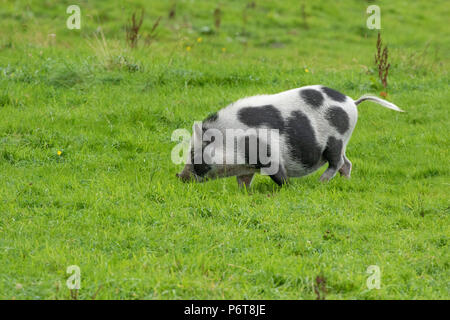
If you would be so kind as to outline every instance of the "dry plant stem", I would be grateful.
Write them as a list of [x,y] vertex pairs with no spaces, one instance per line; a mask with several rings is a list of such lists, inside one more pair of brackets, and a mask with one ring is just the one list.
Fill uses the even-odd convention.
[[156,30],[158,27],[162,18],[162,16],[159,16],[154,23],[151,30],[149,35],[147,36],[145,40],[145,44],[148,46],[155,40],[156,36]]
[[217,7],[214,11],[214,19],[216,30],[219,30],[221,23],[221,19],[222,13],[220,7]]
[[141,14],[139,21],[136,21],[136,15],[135,11],[132,15],[131,20],[131,25],[126,26],[126,38],[127,42],[131,49],[137,47],[139,36],[139,31],[142,25],[143,21],[144,13],[144,9],[143,11],[142,9]]
[[388,87],[387,86],[387,79],[390,66],[390,63],[388,63],[388,49],[386,45],[383,49],[383,46],[380,32],[379,34],[378,32],[377,45],[376,43],[377,51],[375,55],[375,63],[377,67],[378,71],[378,76],[384,88]]

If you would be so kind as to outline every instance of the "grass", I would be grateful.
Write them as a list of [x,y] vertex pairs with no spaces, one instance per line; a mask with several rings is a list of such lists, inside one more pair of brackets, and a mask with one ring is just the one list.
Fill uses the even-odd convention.
[[[238,190],[235,179],[224,179],[202,184],[181,184],[174,175],[181,168],[170,161],[172,130],[191,127],[192,123],[244,96],[277,92],[309,84],[325,84],[355,98],[365,93],[384,91],[377,78],[374,60],[377,31],[365,29],[367,2],[352,0],[336,2],[318,1],[305,3],[306,29],[301,1],[255,1],[255,7],[245,9],[247,3],[238,1],[221,2],[221,23],[218,32],[214,26],[215,1],[178,1],[173,19],[167,17],[174,3],[161,1],[97,2],[80,1],[82,30],[69,30],[65,27],[67,0],[54,5],[48,1],[1,1],[0,74],[0,299],[66,299],[74,296],[66,286],[66,267],[77,264],[81,269],[81,288],[76,297],[85,299],[316,299],[314,287],[319,276],[327,299],[449,299],[449,93],[448,89],[449,33],[446,22],[450,11],[446,1],[376,1],[381,8],[383,42],[389,46],[390,71],[386,98],[408,112],[399,114],[367,102],[359,106],[359,121],[346,152],[354,167],[351,181],[337,177],[327,184],[317,182],[322,171],[295,181],[287,188],[280,189],[266,177],[258,176],[250,192]],[[125,27],[132,13],[144,8],[146,15],[141,29],[142,37],[135,51],[126,47]],[[366,285],[368,266],[377,264],[381,270],[381,289],[369,290]],[[163,16],[150,46],[143,41],[158,17]]]

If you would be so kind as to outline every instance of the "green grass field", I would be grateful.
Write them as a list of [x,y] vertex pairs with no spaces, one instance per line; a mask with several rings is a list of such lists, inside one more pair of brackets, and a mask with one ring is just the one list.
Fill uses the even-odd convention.
[[[220,1],[221,25],[217,30],[213,17],[218,1],[178,1],[173,19],[168,17],[174,1],[44,1],[0,1],[0,299],[65,299],[73,297],[66,285],[68,265],[78,265],[82,273],[78,299],[315,299],[315,278],[325,279],[325,299],[450,299],[449,202],[449,84],[448,69],[450,46],[448,1],[280,1],[256,0],[253,6],[244,1]],[[397,113],[368,102],[359,105],[359,121],[346,152],[353,165],[352,180],[337,177],[326,185],[317,181],[324,168],[310,176],[293,180],[287,188],[278,188],[268,177],[258,176],[249,192],[238,189],[235,177],[201,184],[183,184],[174,176],[182,167],[171,162],[172,132],[178,128],[191,129],[192,123],[244,96],[282,91],[310,84],[323,84],[356,98],[366,93],[388,92],[387,98],[407,112]],[[390,69],[386,91],[378,81],[374,60],[377,31],[366,29],[366,7],[372,3],[381,6],[381,36],[389,48]],[[138,48],[128,48],[124,29],[134,11],[146,8]],[[81,30],[66,29],[67,6],[77,3],[81,9]],[[368,266],[377,264],[381,271],[381,289],[367,289]],[[154,41],[149,42],[152,26],[158,16],[162,16]]]

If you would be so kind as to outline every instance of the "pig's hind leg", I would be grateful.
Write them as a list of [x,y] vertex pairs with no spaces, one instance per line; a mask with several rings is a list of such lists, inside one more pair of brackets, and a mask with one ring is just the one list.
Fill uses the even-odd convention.
[[352,164],[348,159],[344,153],[343,157],[344,163],[340,169],[339,168],[339,173],[343,176],[347,178],[350,178],[352,166]]
[[339,169],[340,169],[344,166],[343,145],[342,140],[332,137],[328,137],[327,145],[324,151],[322,156],[328,163],[328,167],[325,171],[320,178],[320,181],[326,182],[330,180],[335,176]]

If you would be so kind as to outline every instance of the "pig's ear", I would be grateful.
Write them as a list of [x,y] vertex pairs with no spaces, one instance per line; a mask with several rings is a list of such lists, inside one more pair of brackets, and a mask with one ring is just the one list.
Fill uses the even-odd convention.
[[195,122],[193,126],[193,131],[194,141],[202,141],[202,131],[201,122]]

